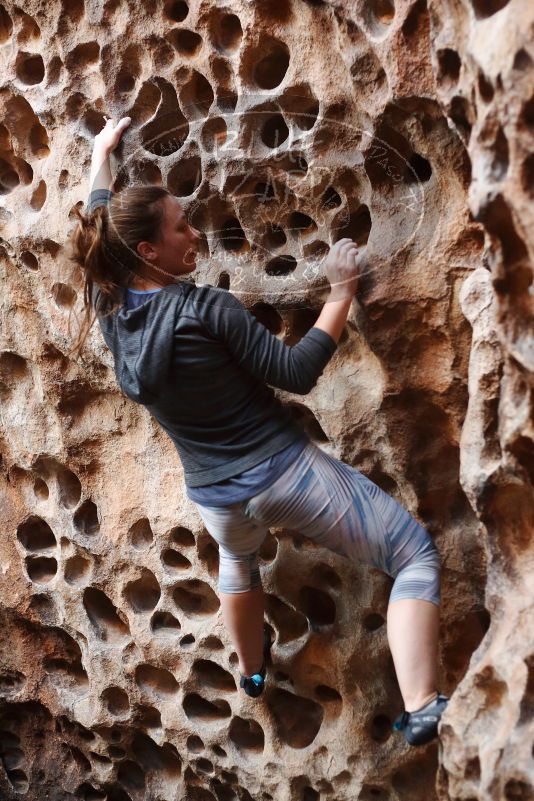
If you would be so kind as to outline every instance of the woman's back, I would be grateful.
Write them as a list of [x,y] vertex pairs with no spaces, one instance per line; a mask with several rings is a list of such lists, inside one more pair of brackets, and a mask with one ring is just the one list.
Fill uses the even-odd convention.
[[304,395],[314,385],[336,348],[334,340],[321,329],[312,328],[296,346],[288,347],[267,330],[229,291],[205,284],[197,288],[189,279],[164,287],[135,309],[128,309],[125,304],[112,315],[98,317],[103,336],[113,355],[117,380],[124,393],[133,400],[144,405],[171,437],[181,458],[186,484],[194,488],[233,476],[257,464],[303,436],[302,429],[268,384]]

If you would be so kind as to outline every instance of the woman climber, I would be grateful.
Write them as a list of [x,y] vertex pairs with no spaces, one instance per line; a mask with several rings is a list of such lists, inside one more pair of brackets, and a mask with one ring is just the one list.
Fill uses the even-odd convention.
[[270,526],[300,531],[320,545],[353,560],[372,565],[394,578],[387,614],[387,636],[405,709],[392,726],[412,745],[423,745],[437,736],[439,721],[449,699],[437,690],[437,655],[440,597],[440,558],[429,533],[397,502],[356,469],[327,454],[310,439],[270,387],[305,395],[313,388],[336,349],[356,290],[361,259],[357,244],[345,238],[332,245],[324,265],[331,291],[316,322],[295,346],[289,348],[260,323],[230,291],[205,284],[198,286],[187,275],[193,271],[200,234],[189,224],[177,198],[160,186],[130,187],[114,194],[109,158],[131,120],[126,116],[115,125],[110,119],[95,138],[90,181],[91,190],[85,212],[77,211],[77,222],[71,237],[73,260],[83,270],[85,317],[73,351],[79,352],[95,318],[106,342],[112,352],[117,382],[126,396],[145,406],[172,439],[182,462],[187,495],[195,504],[208,531],[219,544],[219,591],[223,619],[239,659],[240,685],[249,696],[258,697],[264,689],[269,641],[263,636],[264,600],[257,555]]

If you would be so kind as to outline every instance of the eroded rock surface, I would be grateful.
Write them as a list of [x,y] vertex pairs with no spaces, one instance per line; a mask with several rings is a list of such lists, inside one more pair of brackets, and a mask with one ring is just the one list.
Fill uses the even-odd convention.
[[[534,705],[532,577],[534,515],[532,274],[534,97],[532,83],[534,9],[526,0],[463,0],[459,3],[311,1],[145,2],[70,0],[46,4],[0,5],[0,144],[2,308],[0,359],[2,525],[0,633],[0,795],[6,799],[254,801],[426,801],[439,799],[530,801]],[[443,558],[440,690],[453,694],[438,743],[413,750],[391,733],[391,721],[403,709],[384,630],[390,578],[309,544],[300,532],[273,529],[262,549],[262,572],[274,642],[269,688],[258,702],[237,691],[236,658],[222,625],[217,594],[217,547],[184,492],[180,464],[167,436],[116,388],[111,358],[95,325],[82,359],[68,359],[70,311],[81,310],[81,284],[65,249],[74,206],[86,202],[93,136],[102,128],[104,114],[133,120],[115,160],[116,189],[138,182],[161,182],[177,195],[204,237],[195,280],[231,289],[273,333],[292,345],[314,324],[326,295],[321,262],[331,243],[346,235],[367,246],[368,267],[336,353],[313,391],[305,397],[278,392],[321,447],[360,469],[425,523]]]

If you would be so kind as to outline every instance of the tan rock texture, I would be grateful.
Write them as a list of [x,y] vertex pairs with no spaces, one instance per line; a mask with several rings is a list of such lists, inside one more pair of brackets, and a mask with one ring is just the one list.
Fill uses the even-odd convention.
[[[28,1],[22,6],[0,4],[1,341],[0,795],[1,799],[111,801],[433,801],[532,801],[534,666],[532,598],[534,509],[533,398],[534,113],[533,68],[534,5],[526,0],[380,0],[217,2],[96,0]],[[415,750],[391,732],[391,721],[403,709],[384,630],[390,578],[309,544],[302,532],[273,529],[262,550],[262,573],[274,642],[268,691],[256,702],[237,690],[236,656],[222,626],[217,595],[218,549],[183,490],[182,471],[171,442],[145,411],[118,392],[110,355],[95,325],[82,357],[69,360],[69,314],[82,309],[81,280],[67,257],[73,208],[86,202],[92,141],[105,116],[132,116],[132,124],[113,160],[117,190],[132,183],[160,182],[172,189],[205,237],[195,279],[235,291],[270,330],[292,345],[313,325],[326,296],[320,262],[332,241],[348,235],[367,248],[368,264],[337,352],[309,396],[279,393],[322,447],[361,470],[421,519],[437,543],[443,559],[440,689],[452,695],[438,741]]]

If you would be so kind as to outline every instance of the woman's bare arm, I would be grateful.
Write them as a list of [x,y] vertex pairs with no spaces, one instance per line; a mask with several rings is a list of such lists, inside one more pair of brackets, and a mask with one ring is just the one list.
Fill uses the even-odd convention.
[[115,127],[112,120],[108,119],[103,129],[95,137],[92,157],[90,177],[90,191],[101,189],[112,190],[113,180],[110,164],[109,155],[114,151],[118,144],[123,132],[131,122],[131,117],[123,117]]
[[332,246],[325,262],[325,272],[331,286],[329,295],[314,326],[326,332],[337,343],[343,330],[357,287],[362,255],[357,244],[348,238],[343,238]]

